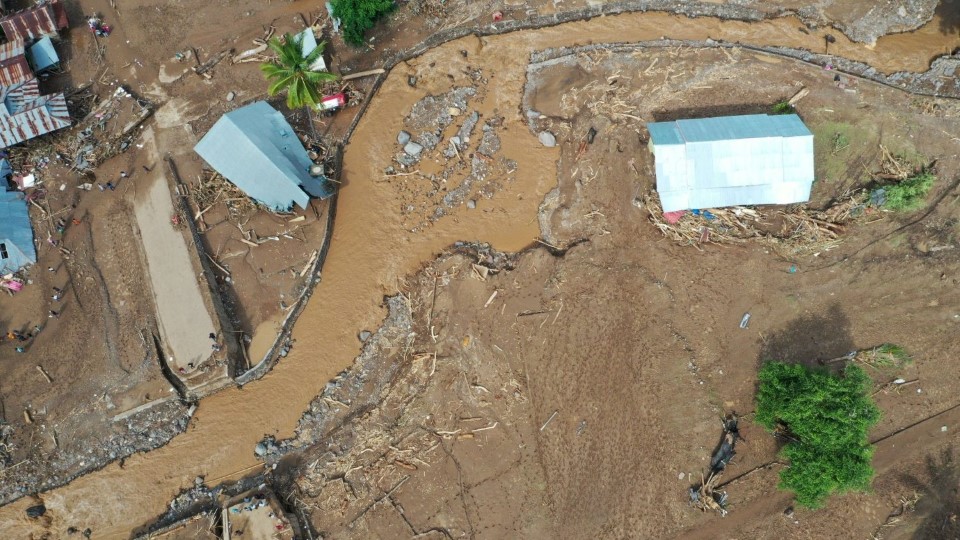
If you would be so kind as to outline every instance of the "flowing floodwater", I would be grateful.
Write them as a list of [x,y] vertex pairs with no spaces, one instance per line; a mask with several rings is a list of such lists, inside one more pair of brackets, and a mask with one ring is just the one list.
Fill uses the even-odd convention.
[[[788,18],[752,23],[703,18],[693,19],[657,13],[634,13],[485,38],[468,37],[436,48],[394,69],[372,102],[347,147],[336,225],[322,280],[294,330],[295,348],[266,377],[241,389],[228,389],[203,400],[189,430],[154,452],[129,457],[122,467],[116,463],[43,495],[56,537],[63,534],[67,526],[92,527],[97,537],[127,537],[130,530],[158,516],[176,493],[202,474],[212,484],[258,471],[253,446],[266,435],[288,438],[307,405],[335,375],[349,366],[359,351],[358,331],[376,328],[384,315],[382,297],[397,292],[397,282],[456,240],[485,241],[502,250],[520,250],[538,237],[537,210],[543,195],[556,184],[556,149],[542,148],[523,122],[520,104],[529,52],[545,48],[607,42],[633,42],[664,37],[695,40],[711,38],[757,45],[777,45],[823,51],[825,31],[803,32],[800,20]],[[403,180],[385,181],[382,173],[397,150],[395,137],[412,105],[427,94],[444,92],[453,85],[446,74],[458,74],[468,65],[481,68],[489,82],[483,102],[475,104],[482,114],[505,116],[502,156],[518,161],[518,170],[493,199],[480,201],[476,210],[460,209],[421,232],[412,233],[403,226],[398,196]],[[944,35],[938,19],[916,32],[880,38],[873,48],[851,42],[835,31],[836,43],[829,45],[832,53],[864,62],[884,71],[924,71],[932,58],[960,46],[960,35]],[[21,538],[40,525],[23,517],[28,500],[22,499],[0,510],[0,538]],[[410,72],[419,76],[417,89],[405,83]],[[468,50],[468,60],[459,51]]]

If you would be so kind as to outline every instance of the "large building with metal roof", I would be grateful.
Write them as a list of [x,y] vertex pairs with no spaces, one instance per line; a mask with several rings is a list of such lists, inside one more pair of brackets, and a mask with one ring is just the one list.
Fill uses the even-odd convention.
[[656,186],[664,212],[743,205],[786,204],[808,201],[814,177],[813,135],[796,114],[778,115],[755,114],[649,123],[650,145],[655,157]]
[[313,164],[298,137],[282,114],[262,100],[224,114],[193,149],[213,168],[255,200],[277,211],[287,211],[294,204],[306,209],[311,197],[325,198],[333,194],[325,178],[311,176],[310,171]]
[[26,201],[20,192],[10,192],[0,189],[0,275],[14,272],[25,266],[36,263],[37,257],[34,243],[32,226],[30,220]]

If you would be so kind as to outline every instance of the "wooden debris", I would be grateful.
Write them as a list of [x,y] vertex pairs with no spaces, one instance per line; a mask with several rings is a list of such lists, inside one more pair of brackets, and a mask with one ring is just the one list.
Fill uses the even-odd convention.
[[372,75],[376,75],[385,73],[385,69],[379,68],[377,69],[369,70],[346,75],[340,78],[343,82]]
[[555,410],[547,420],[541,427],[539,430],[541,433],[558,414],[558,410]]
[[204,75],[209,71],[227,56],[233,53],[233,48],[222,51],[201,64],[191,69],[199,75]]
[[809,94],[809,89],[805,87],[800,90],[792,97],[788,101],[789,106],[794,106],[801,100]]
[[256,57],[268,49],[267,43],[259,40],[254,40],[255,43],[260,42],[258,46],[252,49],[246,50],[235,56],[233,56],[231,60],[233,64],[260,60]]
[[53,382],[51,378],[46,372],[41,365],[36,365],[36,368],[47,381],[48,383],[52,384]]
[[717,512],[721,517],[725,517],[728,512],[725,507],[727,497],[726,492],[721,492],[715,491],[715,487],[721,475],[712,473],[705,481],[701,473],[701,485],[697,488],[690,488],[689,492],[691,505],[705,512],[710,511]]

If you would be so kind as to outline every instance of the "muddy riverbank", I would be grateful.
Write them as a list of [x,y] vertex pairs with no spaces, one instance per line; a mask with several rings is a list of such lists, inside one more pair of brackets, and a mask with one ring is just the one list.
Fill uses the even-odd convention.
[[[49,530],[58,531],[83,522],[105,537],[122,537],[128,530],[157,516],[171,496],[198,477],[229,479],[256,464],[255,445],[265,436],[289,438],[302,412],[326,384],[352,362],[361,347],[356,333],[377,327],[384,316],[383,297],[397,293],[399,281],[456,240],[484,240],[505,251],[521,250],[538,237],[537,210],[544,195],[556,185],[558,150],[542,149],[519,112],[527,60],[516,53],[592,42],[657,39],[668,32],[678,39],[740,41],[755,44],[813,48],[823,44],[822,33],[798,31],[796,20],[782,19],[752,23],[699,18],[690,20],[663,14],[629,14],[498,36],[466,37],[432,49],[395,67],[383,82],[353,134],[346,152],[336,227],[321,281],[293,333],[292,353],[263,380],[204,399],[188,431],[157,451],[129,458],[123,467],[115,464],[43,496],[52,516]],[[401,202],[422,178],[388,177],[386,169],[395,165],[396,137],[413,105],[425,97],[476,83],[471,74],[481,70],[487,93],[474,107],[486,119],[502,117],[501,155],[517,163],[516,171],[497,193],[476,203],[476,207],[459,206],[432,223],[411,233]],[[890,52],[883,37],[872,51],[851,43],[831,44],[831,51],[890,71],[924,69],[929,61],[929,50],[917,55]],[[22,520],[22,502],[0,510],[0,530],[30,530],[35,524]],[[105,502],[98,494],[109,491],[117,494],[117,503]],[[409,77],[416,77],[416,86],[409,86]]]

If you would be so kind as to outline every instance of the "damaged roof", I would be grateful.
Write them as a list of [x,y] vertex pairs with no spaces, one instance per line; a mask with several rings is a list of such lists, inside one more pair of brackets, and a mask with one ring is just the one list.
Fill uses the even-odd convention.
[[692,209],[764,204],[788,204],[808,201],[814,176],[813,136],[797,115],[775,115],[758,114],[698,119],[687,119],[647,124],[655,160],[656,186],[664,212]]
[[25,266],[36,263],[36,251],[33,239],[33,232],[26,201],[21,193],[15,192],[0,191],[0,273],[4,274],[16,271]]
[[28,41],[50,35],[56,35],[60,29],[66,29],[69,25],[63,4],[58,0],[52,0],[21,11],[0,18],[0,26],[9,41],[19,40]]
[[5,148],[33,138],[72,125],[64,94],[40,95],[36,78],[21,84],[2,88],[0,92],[0,148]]
[[288,210],[294,204],[306,209],[311,196],[325,198],[332,194],[324,178],[311,176],[309,171],[313,164],[296,134],[282,114],[265,102],[259,101],[224,114],[194,148],[209,165],[255,200],[275,210]]
[[26,59],[24,42],[21,40],[15,40],[0,44],[0,86],[7,86],[22,83],[34,77],[31,71]]

